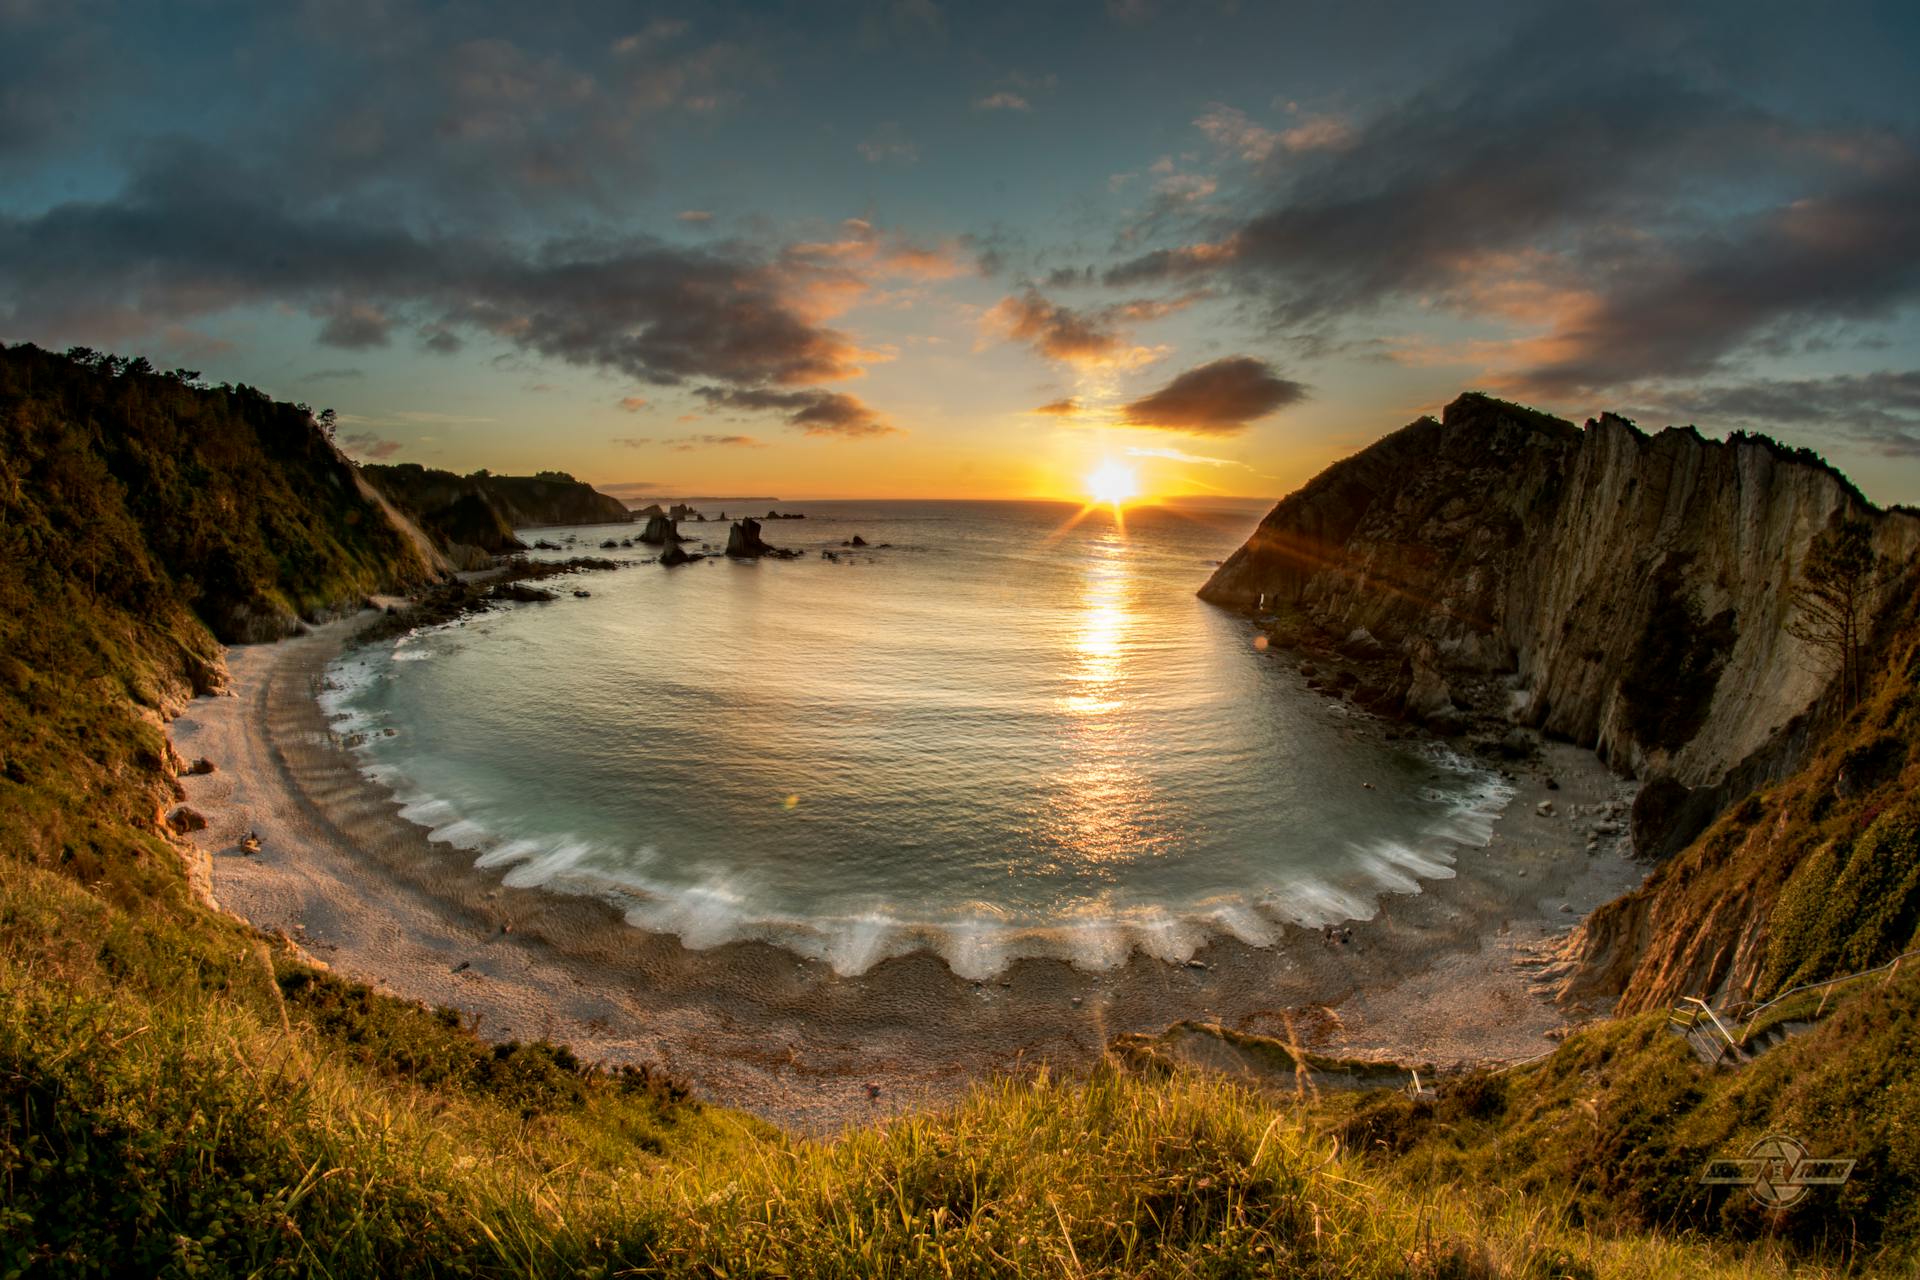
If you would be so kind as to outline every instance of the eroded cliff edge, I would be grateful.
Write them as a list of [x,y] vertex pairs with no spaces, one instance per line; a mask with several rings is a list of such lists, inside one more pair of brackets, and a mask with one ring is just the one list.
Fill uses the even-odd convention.
[[1281,502],[1200,591],[1211,602],[1270,616],[1339,644],[1355,636],[1406,656],[1398,701],[1416,715],[1446,704],[1449,685],[1498,689],[1505,719],[1585,746],[1645,784],[1635,816],[1635,846],[1675,869],[1594,917],[1569,946],[1568,995],[1648,1005],[1692,991],[1754,992],[1787,975],[1766,957],[1775,892],[1797,869],[1761,858],[1725,875],[1710,904],[1687,897],[1682,874],[1720,834],[1714,820],[1747,796],[1821,766],[1822,743],[1842,726],[1827,664],[1789,631],[1792,591],[1814,537],[1842,517],[1868,521],[1876,550],[1903,575],[1881,598],[1880,655],[1911,599],[1920,520],[1908,510],[1880,511],[1818,457],[1752,435],[1711,442],[1689,427],[1649,434],[1611,414],[1583,426],[1471,393],[1333,466]]

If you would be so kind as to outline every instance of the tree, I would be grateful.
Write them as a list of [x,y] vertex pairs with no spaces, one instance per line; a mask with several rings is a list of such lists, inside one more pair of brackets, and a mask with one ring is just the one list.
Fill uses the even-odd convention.
[[1813,649],[1828,669],[1839,677],[1843,708],[1850,710],[1858,701],[1863,683],[1862,654],[1878,595],[1888,574],[1872,546],[1872,528],[1865,520],[1850,517],[1839,520],[1817,535],[1810,547],[1798,582],[1790,589],[1794,616],[1788,623],[1787,632]]
[[335,410],[330,407],[322,410],[317,416],[316,421],[324,433],[325,437],[330,443],[334,441],[337,429],[338,416]]

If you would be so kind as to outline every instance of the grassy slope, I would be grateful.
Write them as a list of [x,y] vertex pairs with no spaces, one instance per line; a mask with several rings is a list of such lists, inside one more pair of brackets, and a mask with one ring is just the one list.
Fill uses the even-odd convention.
[[[455,1016],[401,1003],[310,970],[237,922],[199,906],[154,819],[170,794],[161,716],[213,670],[215,646],[195,612],[225,603],[182,570],[205,561],[249,566],[245,597],[309,606],[410,570],[407,556],[355,521],[351,486],[300,487],[316,441],[295,435],[278,455],[258,437],[295,411],[217,392],[190,392],[80,371],[12,350],[0,369],[0,521],[0,851],[0,1274],[375,1274],[1162,1275],[1483,1276],[1780,1274],[1772,1251],[1647,1233],[1638,1218],[1595,1223],[1568,1150],[1498,1167],[1502,1181],[1443,1188],[1373,1154],[1338,1151],[1325,1134],[1332,1105],[1261,1098],[1201,1078],[1101,1071],[1090,1081],[1027,1080],[990,1086],[961,1108],[819,1143],[794,1141],[733,1113],[694,1105],[657,1078],[594,1072],[551,1045],[484,1046]],[[143,439],[165,429],[182,511],[134,493],[126,466],[167,477]],[[1542,1092],[1584,1078],[1580,1055],[1636,1030],[1631,1023],[1570,1044],[1540,1076]],[[1616,1048],[1620,1060],[1663,1070],[1671,1046],[1652,1037]],[[1573,1113],[1564,1097],[1509,1122],[1554,1133]],[[155,426],[155,399],[235,419]],[[244,486],[268,486],[285,482],[281,509],[245,508]],[[35,360],[32,386],[13,376]]]

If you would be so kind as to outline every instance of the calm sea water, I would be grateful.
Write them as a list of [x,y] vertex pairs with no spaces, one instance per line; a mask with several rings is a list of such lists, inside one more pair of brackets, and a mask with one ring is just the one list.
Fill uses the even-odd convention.
[[[341,732],[364,735],[365,767],[457,856],[500,868],[510,884],[614,897],[636,926],[674,932],[696,948],[742,938],[768,938],[854,974],[889,956],[929,946],[963,976],[988,976],[1019,955],[1057,955],[1093,969],[1121,963],[1134,948],[1178,962],[1218,931],[1268,943],[1280,921],[1312,923],[1370,915],[1378,894],[1449,874],[1453,840],[1482,841],[1506,790],[1435,747],[1381,743],[1346,709],[1304,689],[1290,662],[1255,647],[1247,624],[1194,598],[1210,569],[1248,535],[1263,509],[1091,511],[1045,503],[804,503],[809,520],[765,524],[768,541],[809,551],[805,560],[637,567],[558,580],[559,603],[516,606],[350,655],[336,665],[327,702]],[[529,533],[597,554],[600,540],[637,531],[619,526]],[[818,553],[856,535],[889,546],[830,563]]]

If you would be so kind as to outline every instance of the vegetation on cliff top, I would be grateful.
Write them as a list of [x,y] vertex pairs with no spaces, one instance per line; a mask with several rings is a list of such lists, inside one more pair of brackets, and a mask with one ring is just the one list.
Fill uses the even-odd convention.
[[[0,372],[0,914],[0,1275],[696,1275],[1513,1277],[1781,1275],[1795,1262],[1896,1262],[1913,1238],[1911,1100],[1897,1071],[1913,1050],[1908,983],[1826,1025],[1774,1073],[1706,1080],[1674,1056],[1676,1043],[1634,1021],[1585,1033],[1503,1092],[1425,1117],[1378,1093],[1357,1104],[1248,1091],[1198,1076],[1103,1069],[1081,1082],[1031,1077],[984,1086],[966,1105],[814,1142],[794,1139],[728,1110],[697,1105],[654,1074],[600,1071],[552,1044],[487,1045],[456,1015],[387,998],[308,966],[290,948],[198,903],[157,818],[173,796],[163,715],[219,670],[210,624],[275,606],[302,613],[419,575],[408,545],[373,513],[305,410],[134,368],[9,349]],[[1879,1108],[1874,1148],[1890,1153],[1860,1194],[1898,1194],[1890,1209],[1848,1212],[1859,1241],[1809,1233],[1743,1244],[1750,1224],[1665,1210],[1698,1149],[1773,1114],[1806,1124]],[[1599,1211],[1630,1172],[1644,1206]],[[1864,776],[1887,767],[1873,748],[1847,766]],[[1685,1113],[1699,1128],[1662,1131],[1655,1119]]]

